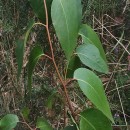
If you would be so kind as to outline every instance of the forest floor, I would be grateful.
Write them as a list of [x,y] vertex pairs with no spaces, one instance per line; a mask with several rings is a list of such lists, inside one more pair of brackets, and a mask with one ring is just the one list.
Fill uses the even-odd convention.
[[[32,92],[32,98],[30,102],[29,97],[24,97],[26,86],[26,81],[27,77],[26,72],[26,68],[25,66],[28,58],[24,57],[24,64],[21,78],[20,79],[19,84],[17,84],[17,66],[15,52],[15,43],[18,38],[22,38],[21,36],[25,31],[28,22],[34,15],[28,1],[26,0],[19,1],[15,0],[0,0],[0,66],[0,117],[1,117],[8,113],[13,113],[18,114],[21,120],[24,120],[22,115],[22,111],[30,110],[30,115],[29,119],[31,120],[29,124],[31,127],[35,127],[34,123],[36,118],[37,117],[46,113],[45,117],[52,123],[55,128],[62,128],[63,120],[63,114],[62,110],[63,108],[60,97],[57,97],[53,106],[51,110],[46,107],[47,95],[51,95],[55,90],[57,84],[51,77],[55,78],[56,74],[48,60],[45,63],[39,62],[34,73],[33,82],[34,88]],[[99,35],[106,53],[107,58],[109,67],[109,74],[98,74],[102,80],[106,94],[108,98],[114,119],[116,124],[114,127],[122,130],[126,130],[125,126],[130,125],[130,59],[130,1],[128,0],[110,0],[86,0],[82,0],[83,8],[83,22],[87,23],[93,27],[93,28]],[[84,103],[90,103],[87,99],[86,100],[80,91],[72,85],[69,89],[69,93],[73,106],[78,111],[84,108]],[[39,41],[43,43],[42,45],[45,52],[48,48],[48,45],[45,45],[47,39],[45,35],[43,35],[44,29],[38,26],[31,34],[28,46],[25,53],[26,57],[29,53],[29,50],[32,45],[34,41]],[[61,62],[63,53],[59,51],[61,47],[54,45],[56,60],[57,64],[62,68],[62,64]],[[26,130],[26,126],[20,124],[16,130]],[[55,35],[51,37],[55,39]],[[50,73],[46,73],[48,69]],[[42,73],[44,69],[45,73]],[[83,100],[81,102],[81,96]]]

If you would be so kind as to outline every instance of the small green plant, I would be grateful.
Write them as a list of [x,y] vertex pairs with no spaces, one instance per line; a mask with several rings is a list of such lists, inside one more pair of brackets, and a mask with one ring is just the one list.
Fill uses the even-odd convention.
[[11,130],[16,127],[16,126],[19,121],[18,117],[16,115],[12,114],[7,114],[7,115],[3,117],[0,121],[0,129],[3,130]]
[[[16,43],[16,54],[18,66],[18,81],[20,76],[22,68],[23,63],[24,49],[25,49],[29,34],[32,28],[36,25],[42,25],[45,27],[49,41],[48,42],[50,46],[51,56],[48,55],[43,52],[41,47],[37,45],[31,50],[27,67],[28,69],[28,77],[27,81],[28,85],[28,93],[31,97],[32,83],[32,79],[33,71],[39,59],[43,57],[49,58],[52,62],[57,73],[57,77],[59,78],[60,86],[65,96],[66,103],[64,105],[68,104],[69,109],[71,113],[71,117],[76,127],[70,126],[65,126],[64,130],[68,130],[72,129],[79,130],[112,130],[111,123],[115,123],[114,122],[110,109],[109,104],[105,95],[102,82],[99,78],[93,71],[93,70],[104,73],[108,73],[108,67],[106,62],[107,62],[103,48],[99,39],[97,35],[90,26],[81,23],[82,15],[82,11],[81,0],[47,0],[47,5],[45,0],[29,0],[35,13],[42,22],[40,23],[35,23],[35,21],[31,20],[28,26],[27,31],[23,40],[18,40]],[[67,88],[69,82],[73,82],[77,81],[80,88],[85,96],[94,104],[94,108],[87,108],[79,114],[80,118],[80,122],[77,122],[75,118],[77,116],[73,109],[68,93]],[[66,58],[65,67],[64,69],[66,73],[62,74],[59,70],[56,63],[49,30],[49,24],[51,20],[55,29],[56,34],[63,50]],[[53,130],[52,126],[47,122],[47,120],[39,117],[35,126],[41,130]],[[78,68],[79,60],[74,60],[78,57],[83,64],[91,69],[83,68]],[[3,130],[7,130],[1,125],[6,122],[3,118],[0,122],[0,128],[3,128]],[[77,40],[78,42],[78,36],[81,36],[82,40],[82,44],[78,46]],[[14,128],[16,124],[9,127],[8,130]],[[51,97],[47,97],[51,100],[55,97],[53,96]],[[16,123],[19,122],[17,118]],[[51,14],[51,19],[50,17]]]

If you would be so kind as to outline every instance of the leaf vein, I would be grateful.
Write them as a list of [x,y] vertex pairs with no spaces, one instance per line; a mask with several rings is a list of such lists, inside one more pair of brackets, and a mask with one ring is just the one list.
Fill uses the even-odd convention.
[[68,42],[70,43],[69,30],[69,28],[67,23],[67,19],[63,5],[61,1],[61,0],[60,1],[60,3],[64,14],[65,20],[66,25],[68,34]]

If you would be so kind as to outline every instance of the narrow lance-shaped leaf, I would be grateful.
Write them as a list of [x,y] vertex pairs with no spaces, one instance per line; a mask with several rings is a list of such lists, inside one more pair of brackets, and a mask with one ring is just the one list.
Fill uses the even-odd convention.
[[60,42],[63,50],[64,50],[67,60],[69,61],[75,47],[76,47],[77,39],[78,34],[80,25],[81,23],[82,11],[81,4],[81,0],[53,0],[51,10],[51,15],[53,24]]
[[31,93],[31,89],[32,77],[33,71],[40,57],[44,55],[40,46],[35,46],[30,53],[28,65],[28,83],[29,93]]
[[23,62],[24,48],[24,40],[20,39],[16,41],[16,60],[18,65],[17,76],[17,81],[19,78],[21,73]]
[[110,120],[108,120],[108,119],[102,112],[97,109],[91,108],[92,109],[88,109],[84,111],[79,115],[81,116],[80,123],[80,130],[105,130],[103,129],[108,130],[112,130],[112,128]]
[[16,116],[18,115],[11,114],[7,114],[7,115],[3,117],[0,121],[0,130],[11,130],[16,127],[16,126],[19,121],[18,117]]
[[89,26],[87,24],[83,24],[80,29],[79,34],[80,36],[81,34],[84,43],[89,44],[87,43],[91,44],[89,43],[93,44],[98,48],[102,58],[105,60],[103,61],[107,61],[106,58],[103,47],[102,46],[101,42],[98,36],[94,30]]
[[34,19],[31,19],[28,24],[27,26],[27,30],[25,34],[24,43],[24,47],[26,45],[28,38],[29,34],[31,30],[35,24],[35,23]]
[[[44,23],[46,22],[46,18],[44,6],[44,0],[29,0],[30,3],[32,8],[33,8],[33,10],[37,17],[41,20],[42,20],[43,24]],[[49,23],[51,21],[50,16],[51,10],[51,6],[52,0],[46,0],[47,10],[48,11]]]
[[99,51],[95,45],[91,44],[82,44],[84,45],[80,45],[76,50],[76,53],[79,57],[82,62],[82,63],[91,68],[95,70],[100,72],[107,73],[108,71],[108,67],[106,63],[102,58]]
[[80,87],[80,88],[89,100],[91,100],[91,101],[99,110],[103,112],[103,114],[113,122],[114,122],[112,117],[110,109],[109,104],[105,95],[104,88],[103,90],[103,85],[100,79],[91,71],[87,69],[83,68],[81,68],[77,69],[74,73],[74,79],[76,79],[77,80]]
[[37,121],[36,125],[38,129],[39,128],[41,130],[53,130],[53,129],[47,121],[48,120],[43,119],[45,118],[40,118],[40,116],[37,120]]
[[34,20],[33,19],[31,20],[30,21],[27,27],[27,31],[25,35],[25,38],[24,39],[20,39],[16,41],[16,58],[18,65],[18,69],[17,76],[18,74],[17,79],[18,80],[19,79],[21,72],[23,64],[24,49],[25,48],[28,37],[31,30],[34,25]]

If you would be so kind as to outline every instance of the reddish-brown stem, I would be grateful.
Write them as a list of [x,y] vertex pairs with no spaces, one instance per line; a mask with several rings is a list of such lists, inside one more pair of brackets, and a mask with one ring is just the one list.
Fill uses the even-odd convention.
[[44,0],[44,5],[46,17],[46,22],[45,27],[47,31],[48,38],[51,51],[52,58],[54,61],[54,58],[53,47],[52,47],[50,35],[48,27],[48,15],[46,3],[46,0]]
[[66,100],[64,103],[64,127],[65,127],[67,123],[66,118],[67,120],[66,116],[67,114],[66,105]]
[[50,34],[48,26],[48,15],[46,3],[46,0],[44,0],[44,5],[46,17],[46,27],[45,25],[47,33],[50,47],[52,56],[52,60],[55,68],[60,81],[62,84],[66,98],[69,106],[69,108],[72,114],[73,118],[75,118],[75,114],[72,107],[71,103],[69,99],[68,93],[64,82],[60,74],[57,66],[55,61],[53,49],[51,41]]
[[20,113],[22,117],[24,122],[20,121],[20,123],[24,124],[31,130],[33,130],[28,123],[27,124],[24,118],[22,113]]
[[42,56],[44,56],[50,59],[51,60],[53,59],[49,56],[45,54]]
[[20,123],[25,124],[30,130],[34,130],[25,122],[21,122],[20,120]]
[[70,82],[75,81],[77,80],[72,78],[68,80],[67,80],[65,84],[66,87]]

